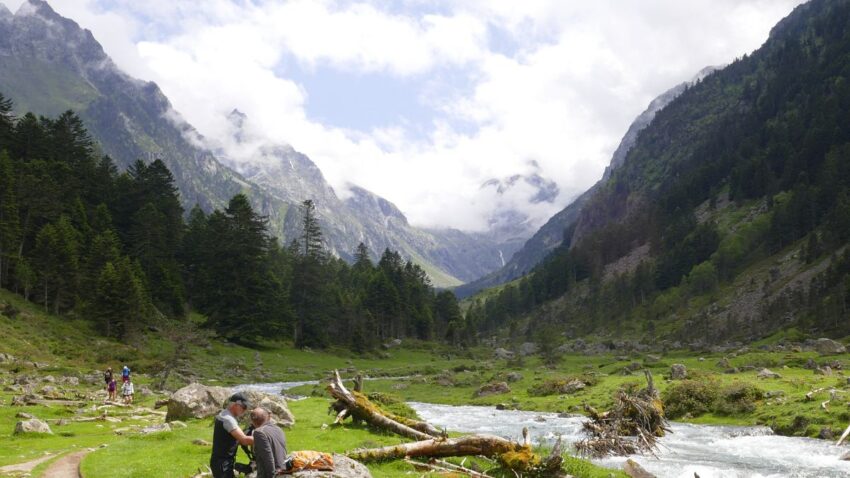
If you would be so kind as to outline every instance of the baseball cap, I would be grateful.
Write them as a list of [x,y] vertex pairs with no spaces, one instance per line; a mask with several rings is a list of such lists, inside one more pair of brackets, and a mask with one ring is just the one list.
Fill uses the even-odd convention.
[[227,401],[231,403],[236,403],[241,405],[247,409],[251,407],[251,403],[249,399],[241,392],[237,392],[232,395]]

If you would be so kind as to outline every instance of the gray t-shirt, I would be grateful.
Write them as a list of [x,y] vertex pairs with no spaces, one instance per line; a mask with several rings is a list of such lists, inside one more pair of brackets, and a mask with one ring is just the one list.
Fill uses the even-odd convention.
[[239,427],[238,423],[235,417],[231,413],[228,409],[223,409],[216,417],[216,419],[221,421],[224,429],[229,433],[235,429]]

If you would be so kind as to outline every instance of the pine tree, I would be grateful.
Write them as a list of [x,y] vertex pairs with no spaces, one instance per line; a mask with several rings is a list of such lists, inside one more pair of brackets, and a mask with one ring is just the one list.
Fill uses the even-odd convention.
[[[6,283],[11,261],[17,257],[17,248],[21,239],[21,231],[17,201],[14,172],[11,161],[5,151],[0,151],[0,288]],[[2,97],[0,97],[0,106],[2,106]]]
[[361,241],[356,248],[354,259],[355,257],[354,268],[362,271],[371,269],[373,265],[371,261],[368,247]]
[[322,258],[324,251],[322,232],[316,216],[316,210],[314,202],[309,199],[302,202],[302,229],[301,242],[303,255],[318,258]]
[[12,110],[13,105],[11,100],[8,99],[0,92],[0,151],[9,148],[10,142],[14,127],[15,119]]

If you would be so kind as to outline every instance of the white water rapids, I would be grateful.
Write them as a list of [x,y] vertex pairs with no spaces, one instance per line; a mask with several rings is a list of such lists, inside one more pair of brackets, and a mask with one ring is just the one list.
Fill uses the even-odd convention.
[[[694,478],[694,472],[701,478],[827,478],[850,477],[850,462],[838,459],[849,449],[835,446],[829,441],[774,435],[768,427],[715,426],[671,423],[672,432],[659,440],[660,447],[657,456],[634,456],[630,457],[659,478]],[[409,404],[421,418],[437,427],[459,432],[492,434],[519,441],[522,428],[527,427],[536,443],[552,444],[559,435],[567,445],[582,439],[581,425],[584,416],[561,417],[553,413],[501,410],[492,407],[470,406],[456,406],[411,402]],[[319,383],[311,381],[240,385],[234,389],[251,389],[276,394],[294,387]],[[620,469],[627,456],[593,461],[603,466]]]
[[[702,478],[786,477],[807,478],[850,477],[850,462],[840,461],[839,457],[847,450],[833,445],[828,441],[774,435],[767,427],[712,426],[671,423],[672,433],[659,440],[660,448],[657,457],[645,456],[631,456],[633,460],[660,478],[693,478],[695,472]],[[462,432],[488,433],[519,440],[522,428],[527,426],[533,439],[552,444],[559,434],[566,444],[582,439],[581,424],[585,419],[579,416],[561,418],[557,414],[521,411],[499,411],[491,407],[439,405],[413,402],[409,403],[422,418],[437,427]],[[601,465],[620,469],[626,457],[594,460]]]

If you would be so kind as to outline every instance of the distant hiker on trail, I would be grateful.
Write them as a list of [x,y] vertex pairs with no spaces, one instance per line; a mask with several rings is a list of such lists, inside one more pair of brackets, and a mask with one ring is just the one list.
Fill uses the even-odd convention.
[[134,394],[134,387],[132,382],[128,380],[128,381],[124,382],[122,386],[122,392],[123,400],[125,404],[130,404],[133,402]]
[[124,365],[123,369],[122,370],[122,382],[129,382],[130,380],[130,370],[127,365]]
[[111,367],[108,367],[104,373],[104,378],[106,390],[108,393],[109,389],[109,384],[113,379],[113,372]]
[[282,430],[270,422],[270,414],[265,408],[257,407],[251,413],[251,420],[254,428],[252,436],[254,437],[254,459],[256,463],[256,478],[273,478],[277,470],[283,468],[287,453],[286,448],[286,439]]
[[108,401],[116,401],[116,391],[117,385],[116,381],[113,377],[109,382],[107,386],[108,396]]
[[254,442],[253,436],[247,436],[239,427],[237,419],[249,409],[251,405],[247,398],[241,393],[235,393],[229,398],[227,407],[214,418],[214,426],[210,468],[214,478],[234,478],[235,456],[239,445],[252,446]]

